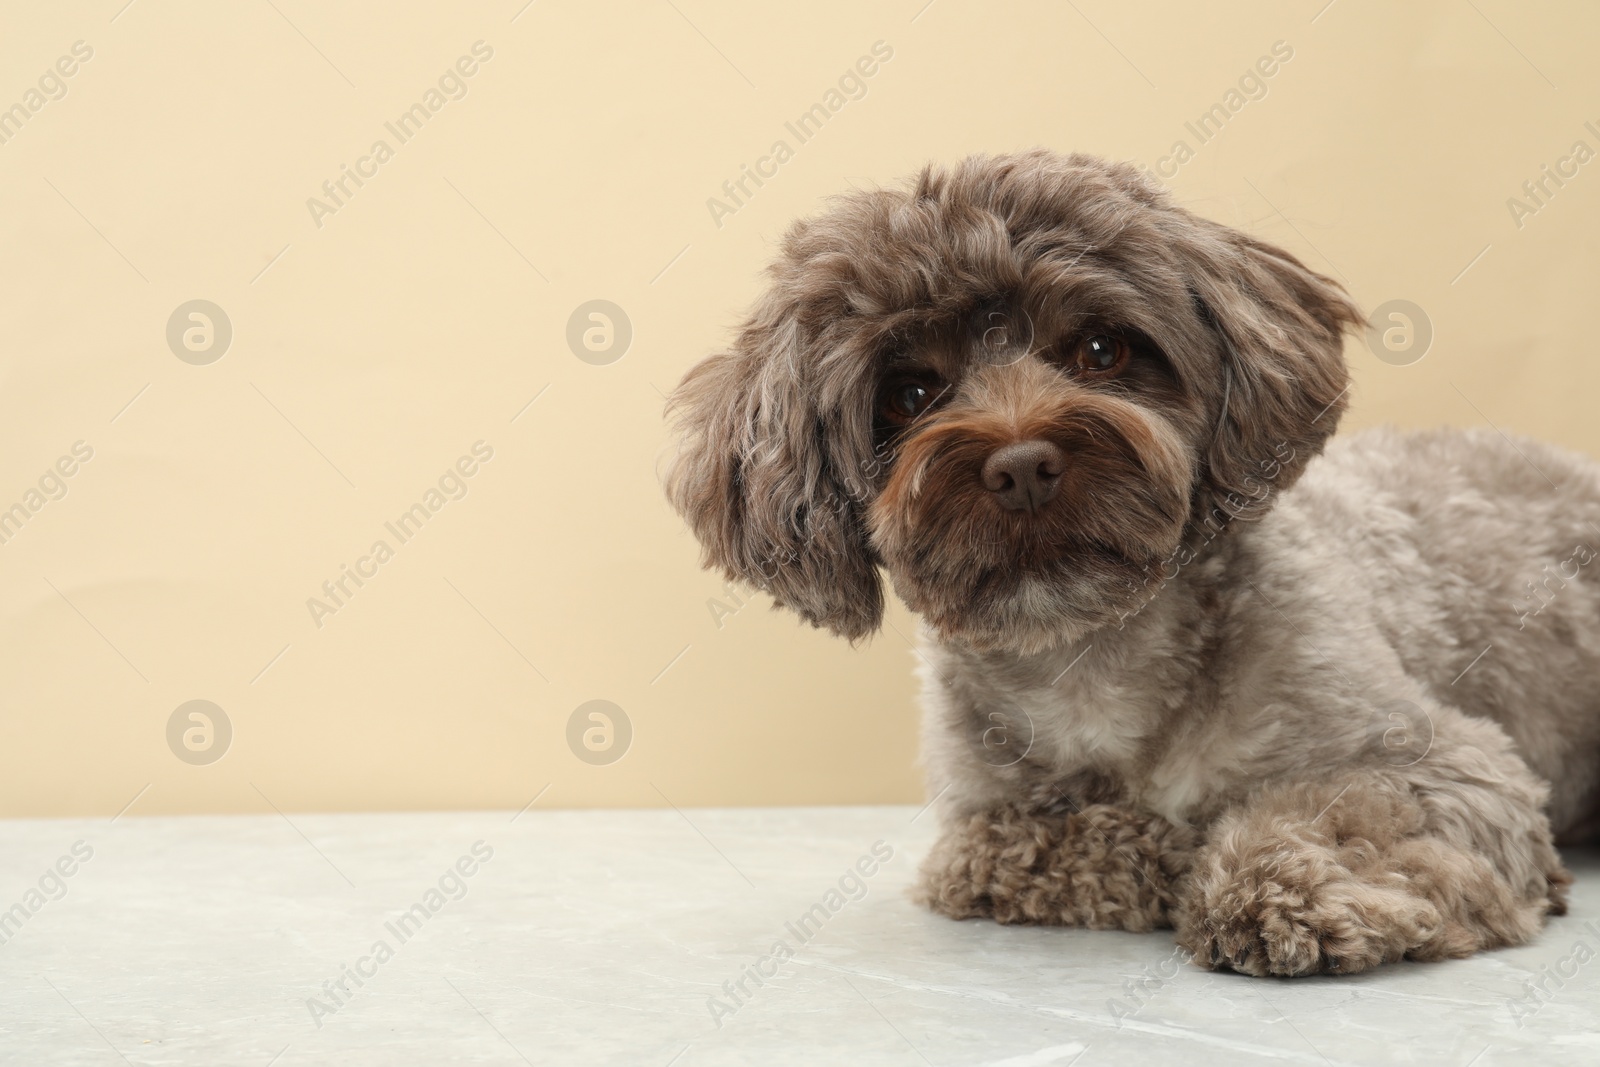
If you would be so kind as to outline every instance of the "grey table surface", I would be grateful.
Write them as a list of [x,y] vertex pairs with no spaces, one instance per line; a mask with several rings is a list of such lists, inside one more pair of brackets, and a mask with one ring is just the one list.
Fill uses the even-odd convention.
[[1402,964],[1361,976],[1266,981],[1188,967],[1165,932],[1143,935],[948,922],[917,909],[905,892],[931,839],[933,816],[908,807],[797,809],[499,812],[38,820],[0,822],[0,1062],[8,1064],[637,1064],[651,1067],[749,1064],[1082,1065],[1155,1062],[1464,1065],[1600,1063],[1600,854],[1576,851],[1574,908],[1531,945],[1441,964]]

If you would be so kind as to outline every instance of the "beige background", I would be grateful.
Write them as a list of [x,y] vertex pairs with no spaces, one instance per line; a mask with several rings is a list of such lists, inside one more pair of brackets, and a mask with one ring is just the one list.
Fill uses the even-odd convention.
[[[1600,162],[1587,165],[1519,228],[1506,201],[1581,140],[1600,150],[1596,8],[1587,4],[1302,2],[1227,5],[925,1],[756,5],[707,0],[376,5],[109,0],[12,7],[0,43],[0,108],[13,105],[80,39],[94,55],[0,147],[0,509],[17,502],[80,439],[94,454],[0,549],[0,813],[19,816],[175,812],[503,806],[586,806],[910,801],[918,796],[909,619],[903,614],[860,651],[769,612],[759,596],[717,625],[707,601],[733,605],[661,498],[662,392],[727,336],[785,222],[846,185],[891,182],[932,158],[1045,145],[1157,164],[1181,138],[1196,152],[1167,182],[1191,207],[1279,242],[1346,282],[1367,309],[1400,297],[1424,307],[1437,335],[1420,363],[1390,367],[1352,340],[1357,394],[1347,426],[1495,423],[1599,454],[1592,334]],[[494,459],[319,630],[305,604],[480,439]],[[633,721],[632,750],[609,767],[580,763],[564,740],[569,714],[596,697],[617,702]],[[200,697],[225,708],[235,736],[220,762],[191,767],[168,750],[166,724],[177,705]],[[233,322],[232,347],[210,366],[180,362],[164,339],[169,314],[190,299],[214,300]],[[635,335],[622,360],[599,367],[578,360],[565,341],[568,315],[592,298],[625,308]],[[804,146],[784,130],[880,39],[894,57]],[[407,144],[384,130],[480,39],[494,54]],[[1209,144],[1185,130],[1281,40],[1294,54]],[[706,202],[782,137],[795,156],[719,228]],[[395,155],[318,228],[306,202],[382,137]]]

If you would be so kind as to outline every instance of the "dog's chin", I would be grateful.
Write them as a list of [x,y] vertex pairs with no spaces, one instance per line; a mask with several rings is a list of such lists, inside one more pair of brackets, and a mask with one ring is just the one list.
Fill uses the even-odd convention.
[[1021,561],[982,568],[970,583],[948,584],[919,575],[914,564],[898,568],[891,560],[888,570],[897,595],[921,616],[939,640],[988,655],[1031,656],[1072,644],[1100,628],[1120,626],[1145,605],[1152,590],[1151,575],[1159,572],[1161,559],[1141,553],[1135,559],[1108,548],[1089,546],[1065,550],[1049,561]]

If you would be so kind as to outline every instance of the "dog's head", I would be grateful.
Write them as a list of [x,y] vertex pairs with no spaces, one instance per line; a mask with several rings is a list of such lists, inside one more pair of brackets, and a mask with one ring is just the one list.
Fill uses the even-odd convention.
[[1337,285],[1281,250],[1189,213],[1131,166],[1041,152],[969,159],[950,170],[928,168],[908,190],[849,193],[821,216],[794,224],[770,273],[771,284],[728,351],[693,368],[672,400],[684,435],[668,477],[668,494],[704,545],[707,564],[759,587],[809,621],[855,640],[877,630],[882,614],[881,566],[902,598],[942,636],[984,649],[1037,650],[1117,620],[1151,596],[1180,553],[1263,511],[1320,449],[1342,412],[1347,381],[1341,337],[1361,316]]

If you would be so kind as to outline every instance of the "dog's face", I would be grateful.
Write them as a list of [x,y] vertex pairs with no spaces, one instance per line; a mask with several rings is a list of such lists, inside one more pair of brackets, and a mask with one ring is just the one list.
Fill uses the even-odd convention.
[[855,639],[875,631],[882,615],[881,566],[902,598],[943,637],[983,650],[1036,651],[1117,620],[1151,596],[1182,546],[1213,537],[1291,484],[1337,423],[1347,384],[1340,339],[1361,316],[1337,286],[1279,250],[1181,209],[1131,167],[1044,153],[968,160],[949,171],[927,170],[911,190],[850,194],[825,215],[794,225],[771,272],[771,284],[730,351],[697,365],[673,399],[685,435],[668,478],[669,495],[705,546],[707,563],[763,589],[813,623]]

